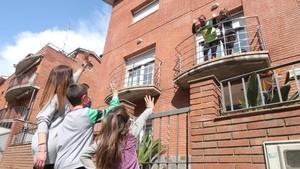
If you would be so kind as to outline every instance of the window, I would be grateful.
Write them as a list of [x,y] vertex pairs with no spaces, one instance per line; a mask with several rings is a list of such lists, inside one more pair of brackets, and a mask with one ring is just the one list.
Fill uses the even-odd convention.
[[159,0],[155,0],[147,4],[141,8],[137,10],[132,12],[133,14],[133,23],[137,22],[137,21],[141,20],[149,15],[153,13],[159,9]]
[[126,61],[126,65],[125,86],[123,87],[130,87],[142,85],[152,85],[153,83],[154,70],[155,50],[151,49],[133,58]]
[[285,151],[284,152],[284,158],[287,168],[288,169],[295,169],[300,168],[300,158],[299,160],[300,154],[300,150],[287,150]]
[[300,152],[300,144],[299,140],[289,140],[285,141],[275,141],[265,142],[264,144],[264,148],[267,167],[269,169],[299,169],[300,167],[300,157],[299,159]]

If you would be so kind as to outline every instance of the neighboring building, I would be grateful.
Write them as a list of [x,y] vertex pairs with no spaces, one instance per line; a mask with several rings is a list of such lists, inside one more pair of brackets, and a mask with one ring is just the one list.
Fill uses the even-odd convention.
[[[103,0],[112,5],[112,13],[103,55],[105,59],[101,65],[105,88],[99,88],[100,93],[106,93],[102,99],[108,102],[112,95],[106,91],[110,81],[116,84],[120,90],[120,98],[128,101],[134,114],[139,114],[144,108],[143,98],[146,93],[156,97],[155,113],[147,127],[153,134],[153,138],[159,138],[166,149],[165,153],[154,162],[161,167],[170,168],[186,168],[189,164],[191,168],[208,169],[264,169],[268,165],[272,169],[300,168],[299,154],[300,143],[289,141],[300,139],[300,111],[299,107],[300,77],[300,2],[296,0],[219,0],[215,1],[207,0]],[[223,44],[225,30],[217,31],[218,36],[222,39],[217,48],[216,59],[211,59],[211,52],[208,52],[209,60],[204,59],[204,41],[202,36],[192,34],[191,29],[193,21],[202,14],[208,19],[218,15],[222,8],[228,9],[232,16],[232,29],[236,33],[232,54],[226,54],[225,50],[231,42]],[[289,82],[285,84],[285,78],[288,71]],[[263,143],[271,147],[264,150]],[[268,143],[268,141],[284,141],[276,143]]]
[[[144,0],[103,0],[112,5],[112,12],[101,65],[95,59],[93,72],[85,74],[82,81],[90,85],[92,98],[102,107],[111,99],[111,94],[108,89],[111,82],[119,88],[119,96],[132,114],[139,115],[145,107],[143,97],[147,94],[155,96],[156,102],[153,116],[145,128],[152,134],[153,138],[160,140],[160,150],[164,149],[164,153],[159,156],[156,161],[142,164],[148,168],[147,163],[157,168],[227,169],[264,169],[268,167],[272,169],[294,169],[299,168],[300,134],[300,107],[299,103],[300,79],[300,0],[294,0]],[[229,55],[225,51],[230,43],[223,40],[217,45],[216,59],[211,59],[211,52],[208,52],[208,61],[204,56],[205,47],[203,37],[198,35],[193,35],[191,29],[193,21],[203,13],[209,20],[223,8],[227,8],[233,17],[232,26],[235,33],[233,52]],[[28,73],[37,69],[36,77],[36,83],[27,87],[28,92],[22,91],[23,102],[18,105],[26,106],[31,105],[30,110],[35,113],[19,114],[21,118],[27,117],[29,126],[34,126],[38,103],[30,104],[30,97],[40,87],[34,100],[38,100],[42,92],[42,88],[39,84],[44,84],[48,74],[43,75],[38,72],[49,72],[52,63],[68,63],[76,67],[80,61],[76,62],[54,49],[47,47],[43,50],[44,56],[36,68],[31,68]],[[32,158],[29,144],[13,145],[14,141],[19,142],[16,130],[20,131],[24,125],[22,120],[13,120],[15,123],[5,123],[7,128],[11,128],[8,146],[5,150],[0,164],[0,168],[30,168],[32,164]],[[15,99],[8,82],[14,83],[15,74],[5,81],[0,87],[0,91],[8,100]],[[216,32],[222,40],[226,31],[221,30]],[[7,107],[5,101],[0,100],[0,106]],[[22,140],[26,141],[26,137],[22,136]],[[25,77],[29,80],[32,76]],[[101,79],[95,77],[100,75]]]
[[94,104],[101,102],[97,92],[97,89],[100,84],[97,77],[100,73],[100,67],[101,59],[94,52],[79,48],[68,54],[62,51],[51,44],[48,44],[35,54],[30,54],[23,59],[19,63],[15,65],[16,70],[9,78],[4,81],[0,88],[1,95],[0,100],[0,147],[0,168],[33,168],[33,159],[31,151],[31,139],[36,129],[36,116],[39,110],[39,104],[47,79],[52,68],[60,64],[64,64],[72,67],[76,71],[81,65],[85,56],[88,55],[93,66],[89,67],[81,76],[79,83],[85,83],[89,85],[89,95],[92,99]]

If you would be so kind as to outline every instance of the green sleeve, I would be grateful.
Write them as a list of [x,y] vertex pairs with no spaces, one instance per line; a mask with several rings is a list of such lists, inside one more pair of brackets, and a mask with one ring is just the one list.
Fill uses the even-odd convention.
[[106,115],[107,115],[110,110],[118,106],[119,106],[120,102],[119,104],[119,99],[117,97],[113,97],[111,101],[109,106],[105,109],[101,110],[91,109],[88,110],[88,115],[89,121],[93,124],[94,124],[99,121],[102,121]]

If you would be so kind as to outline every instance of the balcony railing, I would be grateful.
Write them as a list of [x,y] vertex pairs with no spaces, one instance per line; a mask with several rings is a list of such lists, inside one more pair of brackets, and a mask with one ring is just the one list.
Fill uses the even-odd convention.
[[14,135],[12,141],[12,145],[16,145],[25,144],[31,143],[32,138],[35,133],[37,128],[33,128],[31,129],[23,129],[23,131],[19,133]]
[[[260,23],[257,15],[252,17],[241,17],[230,20],[225,22],[221,22],[216,25],[213,25],[217,31],[218,38],[213,46],[207,46],[204,42],[203,37],[199,34],[190,36],[184,40],[176,47],[177,55],[177,63],[175,69],[176,72],[175,77],[180,75],[190,70],[194,67],[198,65],[204,64],[214,60],[220,59],[231,56],[240,55],[249,55],[250,58],[254,53],[265,50],[265,46]],[[224,23],[226,26],[229,22],[232,23],[232,29],[224,28]]]
[[221,107],[223,113],[229,113],[245,111],[254,110],[284,106],[292,106],[300,102],[300,60],[256,71],[227,79],[220,81],[221,87],[222,99],[222,109]]
[[[110,80],[110,81],[116,88],[122,92],[131,89],[141,89],[151,86],[158,88],[160,87],[160,79],[161,67],[162,61],[157,58],[151,62],[148,62],[144,64],[139,64],[135,65],[135,64],[129,66],[124,63],[115,68],[110,74],[111,79]],[[108,96],[112,93],[107,93]],[[111,90],[106,90],[109,91]]]
[[31,72],[29,72],[20,76],[16,76],[14,77],[10,80],[8,90],[14,87],[19,86],[28,85],[32,85],[35,77],[35,72],[34,74],[31,70]]
[[14,106],[16,107],[11,107],[0,110],[0,118],[1,122],[3,120],[7,120],[16,119],[25,120],[26,117],[28,113],[28,108],[24,106]]

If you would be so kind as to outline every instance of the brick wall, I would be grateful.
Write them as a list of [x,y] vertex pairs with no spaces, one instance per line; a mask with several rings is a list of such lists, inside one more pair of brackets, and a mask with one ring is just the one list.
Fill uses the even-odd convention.
[[[213,14],[218,14],[220,9],[225,8],[230,10],[239,8],[243,10],[245,16],[258,16],[262,26],[262,31],[266,44],[267,49],[270,53],[270,58],[273,65],[278,64],[299,58],[300,50],[299,46],[300,40],[300,28],[299,0],[267,0],[263,2],[259,0],[167,0],[160,0],[159,10],[151,15],[136,23],[132,24],[132,15],[131,10],[145,1],[142,0],[123,0],[113,7],[111,19],[104,50],[103,71],[103,79],[110,79],[109,74],[114,68],[124,62],[125,58],[146,47],[155,44],[156,56],[162,60],[161,75],[161,93],[157,100],[154,111],[157,112],[164,112],[188,106],[191,106],[190,119],[190,129],[193,135],[190,139],[191,148],[196,145],[192,152],[194,159],[202,164],[197,167],[214,168],[221,163],[223,168],[250,168],[249,163],[254,168],[264,167],[262,160],[262,154],[252,155],[240,155],[236,152],[234,147],[222,147],[223,144],[245,144],[244,147],[248,148],[252,148],[249,140],[253,138],[274,138],[278,137],[269,135],[269,130],[265,129],[252,129],[248,127],[248,122],[243,123],[234,121],[248,119],[248,117],[240,117],[232,119],[222,119],[215,121],[216,117],[220,117],[219,110],[219,91],[214,91],[218,85],[217,81],[213,79],[201,82],[194,82],[190,89],[183,89],[174,85],[173,80],[175,71],[173,71],[176,64],[176,46],[186,38],[192,35],[191,30],[191,26],[193,19],[203,14],[209,19]],[[159,120],[155,120],[153,124],[154,135],[157,137],[159,132]],[[246,132],[252,138],[239,138],[239,128]],[[217,1],[221,6],[216,10],[211,12],[211,5]],[[212,155],[204,156],[204,150],[203,147],[207,146],[207,150]],[[163,128],[167,128],[167,119],[162,119],[162,124]],[[167,130],[162,128],[163,136],[163,141],[167,136]],[[173,134],[171,143],[174,148],[176,135]],[[285,123],[282,125],[278,122],[278,129],[287,127]],[[229,162],[236,158],[244,163],[239,163]],[[180,135],[184,135],[184,126],[181,127]],[[108,87],[109,81],[104,80],[103,85]],[[233,152],[228,154],[218,157],[224,152]],[[137,39],[142,39],[142,43],[137,44]],[[263,122],[268,120],[261,119],[255,122]],[[270,121],[274,126],[278,121]],[[290,138],[289,136],[279,137],[283,139]],[[142,104],[137,104],[136,110],[140,110],[139,105]],[[255,145],[255,150],[260,148],[261,146]],[[260,115],[254,115],[250,118],[256,118]],[[286,120],[278,118],[279,121]],[[221,131],[223,128],[228,131]],[[175,118],[170,121],[174,122]],[[210,163],[202,163],[207,161]]]
[[191,110],[190,114],[191,134],[191,152],[193,165],[193,168],[197,168],[210,169],[208,168],[221,169],[248,169],[252,168],[259,169],[265,169],[265,163],[262,144],[266,141],[291,140],[300,138],[300,115],[299,106],[288,109],[286,107],[279,110],[267,110],[245,113],[229,115],[220,115],[218,108],[220,104],[219,101],[219,93],[218,82],[212,77],[202,79],[191,82],[190,86],[191,94]]
[[0,162],[1,169],[32,169],[33,165],[33,158],[31,148],[31,144],[27,144],[23,145],[20,145],[8,147],[5,151],[2,158]]

